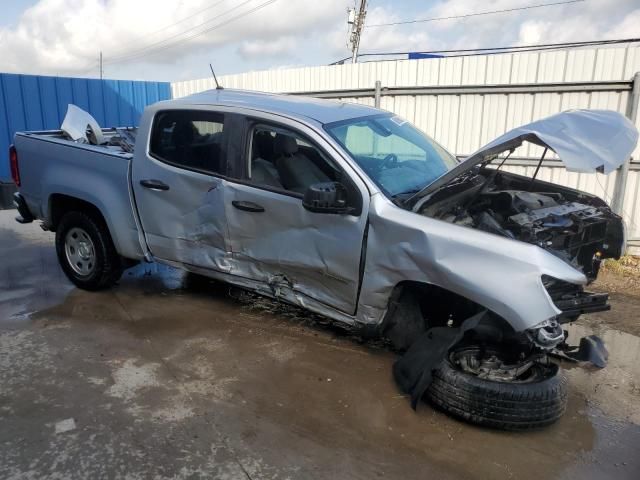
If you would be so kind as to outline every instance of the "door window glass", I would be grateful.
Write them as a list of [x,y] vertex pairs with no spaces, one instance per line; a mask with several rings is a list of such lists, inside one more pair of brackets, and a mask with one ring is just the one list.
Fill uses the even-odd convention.
[[249,161],[249,178],[256,184],[303,194],[310,185],[323,182],[338,181],[339,177],[339,170],[333,162],[310,142],[295,132],[277,127],[265,126],[259,126],[254,128],[251,138],[251,153]]
[[175,166],[211,173],[224,174],[225,165],[223,152],[224,116],[218,113],[203,111],[187,111],[176,110],[160,112],[155,117],[152,131],[150,149],[151,155],[160,160]]

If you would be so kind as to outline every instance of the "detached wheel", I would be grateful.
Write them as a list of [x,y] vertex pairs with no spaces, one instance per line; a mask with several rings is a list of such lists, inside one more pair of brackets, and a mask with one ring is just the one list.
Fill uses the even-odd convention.
[[87,213],[76,211],[65,213],[56,230],[56,249],[59,262],[68,279],[78,287],[87,290],[97,290],[110,287],[119,279],[122,273],[122,264],[121,259],[116,250],[106,225],[102,219]]
[[565,412],[567,403],[567,379],[557,365],[543,362],[538,359],[522,361],[517,364],[508,364],[499,359],[499,352],[473,347],[468,347],[453,351],[433,373],[433,381],[426,393],[427,399],[435,406],[449,414],[469,422],[488,427],[507,430],[523,430],[540,428],[551,424],[558,420]]

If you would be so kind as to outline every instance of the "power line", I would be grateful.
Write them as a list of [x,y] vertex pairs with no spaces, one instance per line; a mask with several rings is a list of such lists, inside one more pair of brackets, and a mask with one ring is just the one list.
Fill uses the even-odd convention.
[[[194,13],[175,22],[148,33],[134,37],[134,40],[142,40],[148,37],[154,36],[175,26],[199,15],[206,11],[210,10],[225,2],[227,0],[221,0],[210,6],[195,12]],[[126,54],[126,49],[115,50],[115,52],[111,54],[117,57],[119,53]],[[195,28],[198,26],[200,26],[209,21],[219,17],[220,16],[216,16],[204,23],[191,28]]]
[[[232,22],[251,14],[277,1],[278,0],[269,0],[249,10],[239,14],[200,32],[196,32],[193,34],[171,43],[154,48],[146,48],[122,57],[117,58],[105,63],[106,64],[112,64],[125,62],[136,59],[155,54],[169,48],[174,47],[192,39],[227,25]],[[186,34],[189,30],[182,32]],[[248,2],[244,2],[242,5]]]
[[254,0],[245,0],[245,1],[228,10],[201,23],[176,34],[170,36],[162,40],[157,41],[147,45],[137,50],[131,51],[122,55],[112,57],[107,63],[115,63],[121,60],[126,60],[133,56],[137,56],[142,53],[149,50],[155,50],[156,47],[161,48],[168,42],[173,39],[181,37],[186,34],[212,22],[232,12],[253,1]]
[[497,10],[472,13],[468,14],[448,16],[444,17],[434,17],[430,18],[396,22],[373,24],[365,25],[368,27],[379,27],[400,25],[422,23],[447,20],[464,18],[511,12],[525,10],[570,4],[582,2],[586,0],[570,0],[558,2],[541,4],[513,8]]
[[[441,50],[419,51],[387,52],[372,52],[359,54],[359,57],[374,56],[392,56],[407,55],[411,53],[428,54],[446,54],[445,58],[503,53],[513,53],[547,50],[562,49],[575,47],[596,46],[626,43],[640,42],[640,38],[627,38],[629,39],[605,40],[601,40],[547,44],[542,44],[500,47],[494,47],[467,49],[453,49]],[[332,63],[331,65],[340,64],[352,58],[349,56]]]
[[212,9],[225,2],[227,0],[221,0],[211,5],[198,11],[171,24],[149,33],[145,36],[151,36],[166,30],[186,21],[199,15],[204,12]]

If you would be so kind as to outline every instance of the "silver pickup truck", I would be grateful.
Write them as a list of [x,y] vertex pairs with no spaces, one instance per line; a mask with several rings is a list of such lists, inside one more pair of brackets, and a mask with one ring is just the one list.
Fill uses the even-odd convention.
[[366,106],[306,98],[219,89],[148,106],[137,129],[100,129],[90,119],[59,131],[17,133],[10,154],[12,175],[19,190],[15,197],[20,223],[40,219],[44,229],[55,231],[58,260],[70,280],[80,288],[93,290],[112,286],[131,262],[157,261],[244,287],[297,305],[350,325],[364,334],[387,336],[398,350],[409,349],[410,369],[400,364],[394,373],[402,387],[418,400],[424,392],[434,404],[455,415],[491,426],[517,429],[547,425],[562,414],[566,401],[566,381],[548,354],[568,347],[562,325],[586,313],[608,309],[607,295],[588,293],[583,287],[596,278],[601,260],[621,256],[625,234],[622,220],[599,198],[579,191],[500,170],[506,158],[525,141],[533,143],[554,154],[572,171],[609,173],[629,158],[639,133],[625,117],[610,111],[569,111],[511,130],[462,162],[408,122],[388,112]]

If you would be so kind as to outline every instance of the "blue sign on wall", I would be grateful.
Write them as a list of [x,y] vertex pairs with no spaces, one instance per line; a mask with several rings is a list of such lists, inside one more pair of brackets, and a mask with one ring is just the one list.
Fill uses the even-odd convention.
[[16,131],[59,129],[67,110],[68,103],[72,103],[89,112],[102,127],[129,126],[137,126],[141,113],[146,105],[171,98],[171,91],[169,82],[153,82],[118,80],[106,80],[9,74],[0,74],[0,180],[8,181],[10,177],[8,158],[8,148]]

